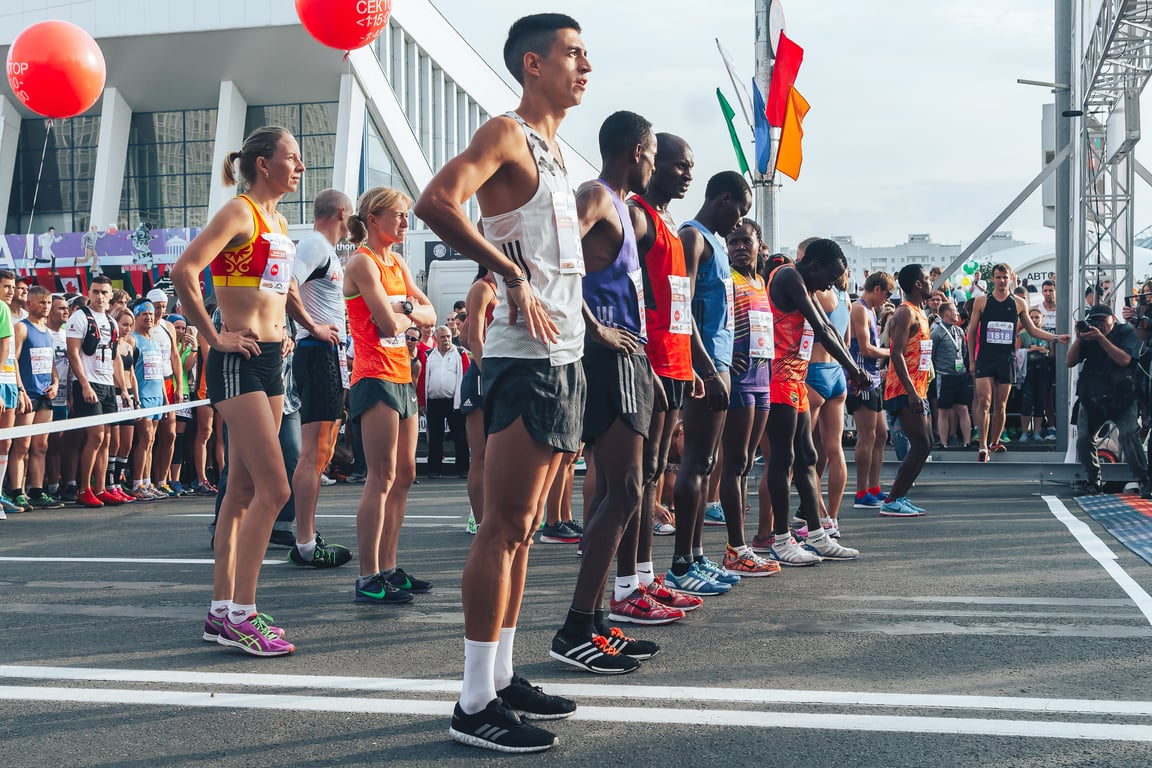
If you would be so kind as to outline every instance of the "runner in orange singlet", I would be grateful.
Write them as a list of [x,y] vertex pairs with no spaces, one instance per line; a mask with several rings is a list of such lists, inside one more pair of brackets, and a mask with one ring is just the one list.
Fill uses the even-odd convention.
[[926,396],[932,362],[932,344],[927,316],[922,308],[931,291],[931,284],[923,266],[911,263],[900,270],[897,280],[905,299],[892,318],[889,332],[891,353],[884,391],[885,408],[899,418],[901,428],[910,442],[910,448],[900,466],[880,512],[881,516],[906,517],[923,515],[925,511],[911,503],[907,494],[929,455],[931,442]]

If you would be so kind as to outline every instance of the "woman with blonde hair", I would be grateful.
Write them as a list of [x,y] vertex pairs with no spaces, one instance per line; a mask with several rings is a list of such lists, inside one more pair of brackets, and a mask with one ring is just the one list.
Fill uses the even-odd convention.
[[350,389],[350,421],[360,423],[368,472],[357,512],[357,538],[361,573],[355,584],[355,601],[388,605],[410,601],[413,595],[431,590],[430,582],[412,578],[396,565],[396,549],[408,492],[415,478],[415,452],[418,435],[417,399],[412,377],[411,356],[406,347],[406,331],[416,324],[434,325],[436,313],[427,298],[415,284],[405,261],[391,247],[404,241],[412,200],[402,193],[382,186],[367,190],[359,200],[357,211],[348,221],[350,242],[359,246],[345,264],[344,294],[355,352]]
[[[283,411],[282,351],[286,344],[285,309],[295,247],[288,235],[286,219],[276,211],[281,198],[298,190],[305,168],[296,139],[283,127],[258,128],[247,137],[241,150],[228,154],[222,175],[227,186],[243,181],[243,193],[226,203],[189,245],[172,268],[171,278],[189,322],[199,329],[210,350],[206,367],[208,397],[229,426],[229,480],[218,518],[214,542],[216,556],[212,600],[202,639],[238,648],[254,656],[280,656],[296,650],[266,616],[256,611],[256,586],[262,561],[276,516],[289,497],[290,490],[277,437]],[[221,317],[221,327],[217,331],[207,312],[198,279],[205,266],[209,268]]]

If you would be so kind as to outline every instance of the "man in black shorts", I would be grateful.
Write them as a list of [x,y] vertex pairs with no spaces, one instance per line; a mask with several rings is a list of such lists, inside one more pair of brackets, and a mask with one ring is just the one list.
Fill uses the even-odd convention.
[[292,371],[300,398],[301,447],[298,462],[291,478],[296,512],[296,541],[287,558],[295,565],[322,568],[340,567],[352,558],[348,547],[327,543],[315,532],[315,515],[321,475],[332,458],[344,409],[345,391],[348,385],[348,370],[344,355],[345,302],[343,296],[343,270],[334,245],[348,235],[347,219],[354,206],[347,196],[335,189],[326,189],[317,194],[313,206],[314,230],[299,241],[285,310],[297,325]]
[[957,324],[958,316],[956,306],[949,300],[940,305],[940,322],[936,323],[931,330],[933,357],[938,395],[937,432],[944,443],[949,444],[954,431],[958,430],[960,436],[959,445],[966,446],[971,438],[971,421],[969,409],[972,399],[972,383],[965,358],[965,338],[963,330]]

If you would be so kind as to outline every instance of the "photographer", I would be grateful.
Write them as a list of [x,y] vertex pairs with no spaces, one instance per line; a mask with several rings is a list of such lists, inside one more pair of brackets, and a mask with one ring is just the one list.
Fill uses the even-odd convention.
[[1077,425],[1077,457],[1087,471],[1087,481],[1083,491],[1086,496],[1101,493],[1098,432],[1105,422],[1112,421],[1118,429],[1121,448],[1134,476],[1140,481],[1142,496],[1150,491],[1147,470],[1147,458],[1140,437],[1137,421],[1138,405],[1136,360],[1140,350],[1140,342],[1130,324],[1118,324],[1110,307],[1101,302],[1093,305],[1088,311],[1085,320],[1077,322],[1075,337],[1067,352],[1066,363],[1069,368],[1084,362],[1077,383],[1078,408]]

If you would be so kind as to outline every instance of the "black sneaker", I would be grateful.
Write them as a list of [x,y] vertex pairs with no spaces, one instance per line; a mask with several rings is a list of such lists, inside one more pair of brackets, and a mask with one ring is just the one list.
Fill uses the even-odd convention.
[[411,577],[401,568],[396,568],[394,572],[387,577],[388,583],[397,589],[412,594],[421,594],[429,592],[433,587],[432,583],[426,580],[416,579]]
[[35,509],[59,509],[65,506],[63,502],[57,500],[45,493],[41,493],[39,496],[30,498],[30,505]]
[[74,503],[77,497],[78,489],[76,484],[69,484],[61,491],[61,495],[60,497],[63,502]]
[[570,527],[568,523],[564,522],[559,522],[558,524],[546,525],[539,530],[541,534],[540,539],[541,543],[580,543],[582,535]]
[[557,660],[597,674],[624,674],[638,669],[640,665],[637,660],[622,654],[601,635],[594,635],[586,639],[569,639],[559,632],[554,637],[549,655]]
[[626,636],[621,629],[614,627],[602,631],[596,636],[603,636],[609,645],[622,655],[637,660],[644,660],[652,658],[660,652],[659,644],[651,641],[639,640]]
[[327,544],[317,533],[315,551],[310,559],[305,558],[299,553],[298,545],[294,543],[288,555],[288,561],[299,566],[311,566],[319,569],[340,567],[351,560],[352,554],[348,548],[337,544]]
[[383,578],[377,573],[368,577],[362,582],[358,579],[355,588],[355,601],[360,602],[382,604],[397,604],[410,602],[413,598],[412,593],[397,588]]
[[574,520],[569,520],[564,522],[570,529],[576,532],[581,535],[583,535],[584,529],[582,525]]
[[548,731],[523,723],[515,711],[500,699],[496,697],[483,710],[471,715],[465,714],[458,703],[454,708],[449,732],[453,739],[463,744],[508,753],[523,753],[544,751],[556,745],[557,737]]
[[296,543],[296,539],[295,535],[291,530],[279,529],[274,528],[270,534],[269,545],[290,548],[294,548]]
[[534,686],[526,679],[514,673],[511,684],[497,692],[497,696],[525,720],[557,720],[569,717],[576,711],[577,706],[575,702],[569,699],[544,693],[540,687]]

